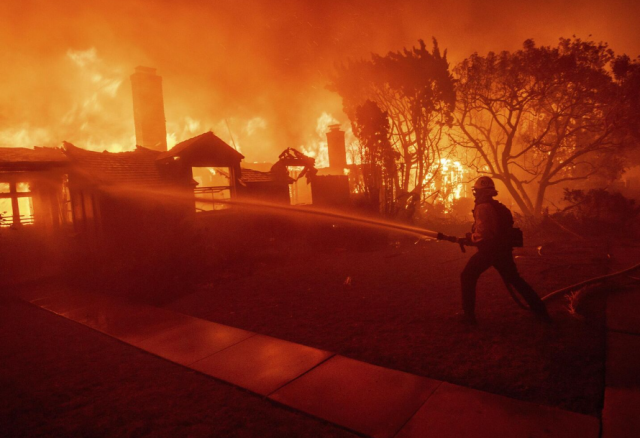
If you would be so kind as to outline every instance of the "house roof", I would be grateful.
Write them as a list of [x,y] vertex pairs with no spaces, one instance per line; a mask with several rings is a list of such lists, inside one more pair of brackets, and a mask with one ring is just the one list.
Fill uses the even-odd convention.
[[0,147],[0,167],[4,170],[22,170],[34,168],[61,166],[68,164],[68,159],[59,148],[37,147],[31,149],[27,148],[5,147]]
[[[0,170],[40,170],[47,167],[69,165],[72,169],[74,174],[86,180],[102,184],[136,184],[145,186],[174,185],[178,180],[182,181],[181,175],[172,174],[169,168],[174,168],[173,161],[178,158],[183,165],[194,167],[231,167],[238,168],[243,156],[211,132],[207,132],[178,144],[167,152],[154,151],[137,145],[135,151],[114,153],[90,151],[80,148],[64,141],[62,149],[46,148],[0,148]],[[253,180],[270,181],[267,173],[256,172],[247,178]]]
[[171,149],[160,154],[157,159],[160,161],[176,158],[185,158],[192,162],[192,166],[213,167],[227,167],[236,165],[245,157],[237,151],[210,131],[179,143]]
[[156,160],[160,152],[137,146],[135,151],[117,153],[89,151],[64,142],[64,150],[76,173],[88,179],[103,183],[130,184],[137,184],[145,186],[152,186],[165,185],[167,181],[162,176],[160,169],[157,164]]
[[271,172],[265,172],[259,171],[252,169],[242,168],[241,171],[241,178],[240,178],[243,183],[258,183],[279,182],[283,182],[288,184],[293,182],[293,179],[289,178],[285,181],[283,181]]

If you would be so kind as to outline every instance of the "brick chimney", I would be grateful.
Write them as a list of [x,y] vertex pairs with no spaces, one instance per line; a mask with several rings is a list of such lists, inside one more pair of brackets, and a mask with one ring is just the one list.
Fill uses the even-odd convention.
[[343,169],[347,168],[345,138],[345,132],[341,130],[339,124],[329,125],[330,130],[327,134],[328,155],[329,161],[329,169],[333,170],[343,175]]
[[165,118],[162,85],[162,77],[156,74],[156,69],[142,66],[138,66],[130,77],[132,86],[134,116],[136,139],[136,143],[141,146],[151,149],[161,151],[167,151],[166,134],[166,122]]

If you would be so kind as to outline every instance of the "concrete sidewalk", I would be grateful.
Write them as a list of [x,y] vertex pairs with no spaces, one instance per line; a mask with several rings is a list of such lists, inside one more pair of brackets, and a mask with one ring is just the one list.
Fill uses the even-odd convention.
[[[521,437],[598,437],[600,425],[596,418],[487,393],[358,361],[329,352],[231,327],[146,305],[129,302],[123,299],[70,290],[66,288],[36,287],[20,292],[21,298],[35,305],[113,337],[160,357],[266,397],[274,401],[364,435],[378,437],[421,437],[429,435],[441,437],[493,437],[498,436]],[[619,424],[615,413],[610,424]]]

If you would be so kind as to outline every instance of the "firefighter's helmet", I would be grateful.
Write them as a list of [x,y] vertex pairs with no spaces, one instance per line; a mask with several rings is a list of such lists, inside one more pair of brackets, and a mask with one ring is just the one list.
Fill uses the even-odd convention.
[[477,190],[484,189],[491,189],[495,190],[495,186],[494,182],[491,177],[485,176],[480,176],[475,182],[473,188]]
[[495,196],[498,194],[495,188],[494,181],[490,177],[486,176],[480,176],[475,182],[472,191],[474,196],[483,195]]

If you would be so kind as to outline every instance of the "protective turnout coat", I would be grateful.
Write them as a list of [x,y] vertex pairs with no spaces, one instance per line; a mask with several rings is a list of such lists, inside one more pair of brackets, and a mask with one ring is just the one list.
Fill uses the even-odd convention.
[[472,229],[471,239],[474,244],[480,244],[494,242],[498,237],[499,229],[497,212],[491,202],[487,201],[476,204],[474,211],[473,209],[474,221]]

